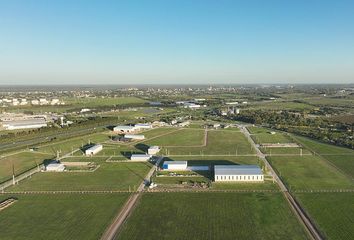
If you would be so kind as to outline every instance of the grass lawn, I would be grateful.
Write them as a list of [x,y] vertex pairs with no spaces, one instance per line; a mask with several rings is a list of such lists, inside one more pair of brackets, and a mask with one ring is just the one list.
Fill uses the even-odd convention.
[[327,239],[340,240],[349,239],[347,240],[353,239],[354,233],[354,229],[353,225],[354,221],[354,205],[353,201],[354,197],[354,193],[302,193],[300,194],[296,194],[296,198],[300,201],[301,204],[310,215],[313,220],[323,234]]
[[262,183],[219,183],[213,182],[212,185],[211,189],[224,190],[279,190],[278,186],[277,184],[267,180],[268,181],[266,181]]
[[295,139],[300,142],[303,146],[319,154],[352,154],[354,159],[354,150],[349,149],[328,144],[319,142],[311,139],[299,136],[294,136],[293,134],[294,139]]
[[61,152],[60,155],[63,155],[72,151],[73,150],[80,148],[90,142],[93,143],[98,143],[109,140],[109,135],[100,133],[95,133],[97,134],[93,134],[80,137],[71,138],[67,140],[50,144],[43,145],[38,147],[38,151],[47,153],[54,154],[56,155],[57,151]]
[[0,182],[6,181],[7,180],[11,178],[13,173],[13,168],[14,166],[15,175],[21,174],[23,172],[37,166],[37,163],[40,164],[46,159],[52,159],[53,155],[47,154],[43,154],[32,152],[23,152],[1,158],[0,159]]
[[289,137],[282,133],[277,132],[276,134],[264,133],[260,133],[252,135],[251,136],[253,140],[257,143],[290,143],[294,141],[289,138]]
[[151,146],[151,145],[166,146],[199,146],[203,144],[205,131],[202,129],[181,129],[181,130],[162,136],[161,137],[146,141],[144,143]]
[[166,239],[252,239],[289,239],[289,235],[293,239],[308,239],[307,235],[291,211],[281,193],[155,193],[151,194],[144,194],[137,207],[130,217],[129,217],[117,239],[143,239]]
[[58,173],[52,172],[37,173],[30,178],[20,182],[18,185],[6,189],[9,191],[49,191],[72,190],[128,190],[130,185],[131,189],[139,187],[138,186],[142,181],[150,168],[150,164],[146,163],[100,163],[101,166],[94,172],[62,172]]
[[337,189],[343,189],[354,188],[354,184],[348,177],[344,175],[336,169],[331,166],[321,158],[313,156],[276,156],[278,157],[273,156],[268,158],[273,166],[277,171],[287,185],[291,187],[291,190],[308,190]]
[[354,155],[326,155],[322,157],[333,164],[345,173],[352,177],[353,179],[354,177]]
[[[69,239],[99,239],[102,234],[124,203],[129,194],[99,194],[95,195],[85,194],[54,194],[52,195],[14,195],[19,200],[9,207],[0,212],[0,223],[1,229],[0,238],[3,240],[19,240],[26,239],[30,240],[45,239],[56,239],[60,240]],[[0,199],[4,199],[10,195],[0,195]]]
[[254,150],[251,146],[246,138],[242,133],[235,131],[224,131],[212,130],[208,132],[208,138],[206,147],[171,147],[163,148],[161,152],[164,154],[168,151],[169,155],[194,155],[192,154],[200,155],[204,154],[209,155],[236,155],[236,151],[238,155],[249,154],[254,154]]
[[[295,147],[277,147],[269,148],[271,147],[264,148],[266,147],[261,147],[261,151],[264,153],[269,154],[287,154],[300,155],[301,151],[301,148]],[[310,151],[306,149],[302,148],[302,154],[311,154],[311,151]]]

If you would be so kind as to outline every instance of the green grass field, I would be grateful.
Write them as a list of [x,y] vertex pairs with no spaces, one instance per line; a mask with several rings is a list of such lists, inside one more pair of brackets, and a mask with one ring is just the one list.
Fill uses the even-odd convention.
[[352,154],[354,159],[354,150],[349,149],[328,144],[319,142],[311,139],[299,136],[294,136],[293,134],[293,138],[299,142],[305,147],[319,154]]
[[268,148],[262,147],[261,150],[264,153],[272,155],[275,154],[287,154],[300,155],[301,153],[301,148],[302,150],[302,154],[312,154],[311,151],[308,150],[303,148],[293,147],[275,147],[271,148],[267,147]]
[[[82,239],[99,239],[105,229],[112,220],[124,203],[129,194],[99,194],[95,195],[87,194],[52,194],[50,195],[17,195],[11,196],[18,198],[17,202],[0,212],[0,239],[5,240],[19,240],[26,239],[30,240],[47,239],[57,240]],[[0,195],[0,200],[5,199],[11,195]]]
[[313,156],[279,156],[275,157],[267,157],[280,176],[291,189],[292,190],[311,190],[334,189],[354,189],[353,181],[331,166],[321,158]]
[[80,191],[83,190],[128,190],[130,185],[131,190],[136,189],[142,181],[150,168],[150,164],[146,163],[100,163],[101,166],[94,172],[59,172],[61,173],[50,172],[38,173],[34,175],[29,179],[22,181],[17,185],[6,189],[9,191],[49,191],[72,190]]
[[205,147],[171,147],[163,148],[161,152],[165,154],[167,151],[169,155],[203,155],[201,154],[210,155],[236,155],[236,151],[238,155],[249,154],[254,154],[254,150],[249,143],[243,134],[239,132],[235,131],[224,131],[212,130],[208,131],[208,135],[207,144]]
[[289,143],[293,142],[289,137],[282,133],[276,132],[276,134],[264,133],[260,133],[252,135],[251,136],[253,140],[257,143]]
[[291,211],[281,193],[162,193],[158,193],[150,194],[148,193],[143,195],[138,206],[127,221],[117,239],[123,240],[128,239],[149,239],[235,239],[290,239],[308,239],[306,234]]
[[350,176],[354,179],[354,155],[328,155],[322,157],[333,164],[346,174]]
[[310,215],[326,239],[339,240],[348,240],[353,239],[354,233],[354,229],[353,225],[354,221],[354,207],[353,205],[354,193],[299,193],[295,195],[301,204]]
[[203,145],[205,131],[202,129],[181,129],[181,130],[170,133],[161,137],[146,141],[144,143],[151,146],[153,145],[164,146],[198,146]]
[[43,154],[32,152],[21,152],[16,154],[1,158],[0,159],[0,182],[6,181],[7,180],[11,178],[13,173],[13,166],[14,168],[15,175],[21,174],[23,172],[37,166],[37,164],[41,164],[45,159],[50,159],[54,156],[53,155],[47,154]]

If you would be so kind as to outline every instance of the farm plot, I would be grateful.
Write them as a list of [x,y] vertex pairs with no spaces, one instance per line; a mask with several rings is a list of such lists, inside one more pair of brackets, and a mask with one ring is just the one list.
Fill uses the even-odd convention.
[[160,137],[150,140],[143,142],[146,144],[152,146],[150,145],[167,146],[202,146],[204,142],[204,138],[205,132],[203,129],[183,129],[176,131]]
[[354,188],[354,184],[348,177],[344,175],[336,169],[319,157],[311,156],[273,156],[268,158],[270,162],[275,168],[279,175],[285,182],[291,190],[309,190],[350,189]]
[[144,194],[139,204],[125,224],[117,239],[141,239],[141,235],[146,239],[167,239],[171,240],[176,239],[287,239],[290,235],[292,239],[308,239],[307,235],[291,211],[282,195],[278,193],[212,193],[148,193]]
[[254,150],[245,137],[242,133],[235,131],[225,131],[212,130],[208,131],[207,144],[205,147],[180,147],[176,148],[172,147],[167,147],[162,149],[162,153],[170,155],[231,155],[236,155],[255,154]]
[[354,230],[353,226],[354,218],[354,209],[353,205],[354,193],[297,193],[296,197],[304,208],[310,214],[311,218],[315,223],[326,238],[335,240],[352,239],[354,235]]
[[88,191],[111,190],[127,190],[137,188],[144,178],[150,168],[150,163],[100,163],[100,167],[94,172],[58,172],[60,173],[50,172],[38,173],[34,175],[29,179],[20,182],[19,184],[9,188],[8,191]]
[[37,164],[41,164],[44,160],[53,158],[53,155],[47,154],[43,154],[32,152],[22,152],[12,155],[10,155],[6,157],[0,158],[0,182],[6,181],[12,177],[13,171],[14,170],[15,175],[21,174],[25,171],[37,166]]
[[[112,220],[117,212],[123,205],[129,194],[99,194],[95,195],[87,194],[56,194],[54,195],[14,195],[18,200],[16,203],[2,211],[0,215],[1,237],[4,240],[14,240],[27,239],[31,240],[44,239],[56,239],[60,240],[65,239],[99,239],[105,229]],[[6,198],[6,194],[0,197],[1,198]]]

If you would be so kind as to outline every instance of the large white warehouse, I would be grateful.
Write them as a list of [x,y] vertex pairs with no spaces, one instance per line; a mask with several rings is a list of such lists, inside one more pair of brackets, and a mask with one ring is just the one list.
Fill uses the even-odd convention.
[[86,157],[87,156],[91,156],[96,154],[102,150],[103,150],[103,146],[99,144],[97,145],[95,145],[85,150]]
[[145,136],[143,135],[127,134],[126,135],[125,133],[124,138],[129,139],[141,140],[145,139]]
[[182,171],[187,170],[187,161],[165,161],[163,164],[163,169],[166,170],[173,170]]
[[260,167],[256,165],[215,165],[214,168],[214,178],[215,182],[262,182],[264,181],[264,177],[262,171]]
[[128,126],[122,125],[124,126],[117,126],[113,128],[114,133],[115,132],[124,133],[128,133],[135,132],[136,130],[134,126]]
[[46,127],[47,125],[46,121],[44,118],[41,118],[37,119],[26,119],[20,120],[6,121],[2,122],[3,127],[8,130],[27,129],[35,128],[39,128]]

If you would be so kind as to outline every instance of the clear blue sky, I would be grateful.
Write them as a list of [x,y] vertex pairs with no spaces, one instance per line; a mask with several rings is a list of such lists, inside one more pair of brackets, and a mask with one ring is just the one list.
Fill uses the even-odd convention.
[[331,1],[319,0],[274,1],[270,0],[248,1],[194,0],[101,1],[49,0],[0,0],[0,84],[133,84],[222,83],[354,83],[354,1],[336,0]]

